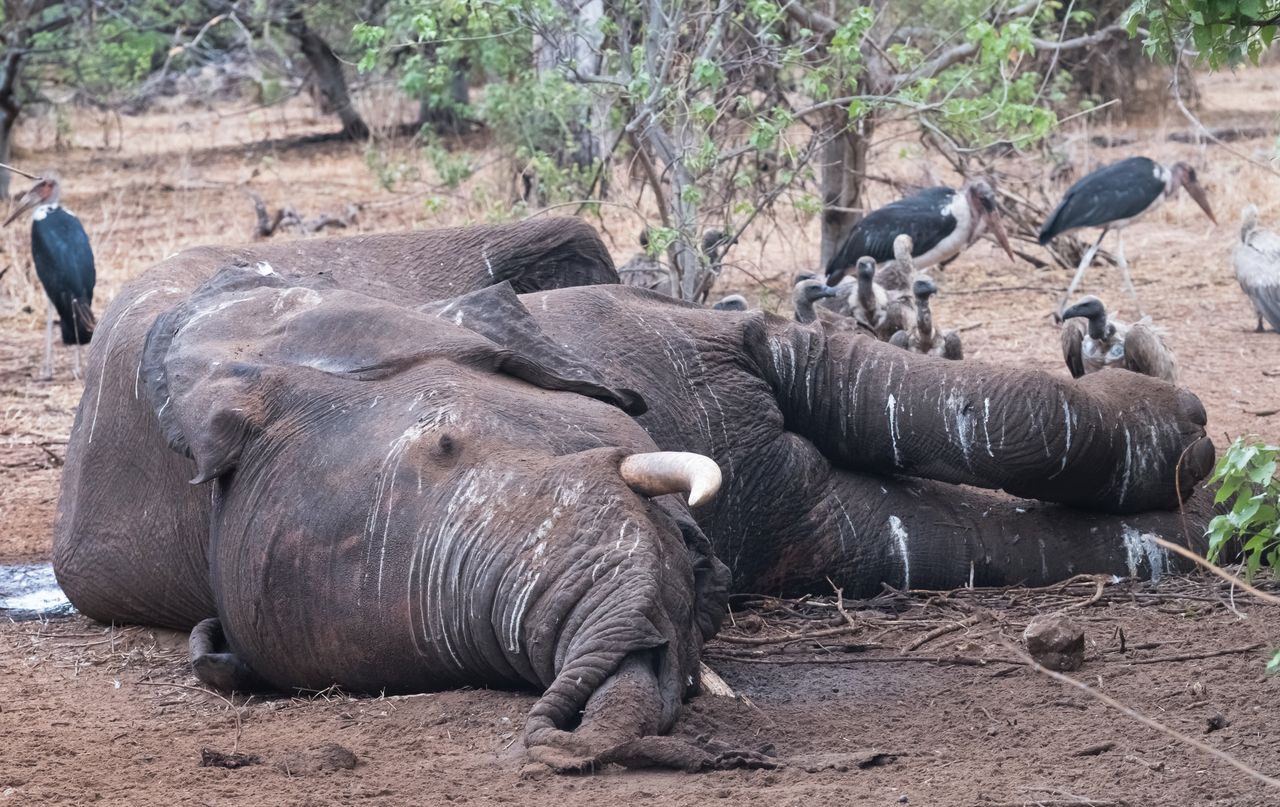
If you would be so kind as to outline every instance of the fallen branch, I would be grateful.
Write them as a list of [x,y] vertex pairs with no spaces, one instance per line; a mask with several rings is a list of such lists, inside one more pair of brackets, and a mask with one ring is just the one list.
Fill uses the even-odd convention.
[[344,213],[340,216],[323,213],[311,219],[303,219],[292,206],[286,206],[278,209],[274,215],[269,214],[264,199],[255,191],[246,188],[246,193],[250,198],[254,206],[256,221],[254,237],[260,239],[269,237],[282,228],[287,227],[299,233],[313,234],[327,227],[346,228],[355,222],[359,213],[359,206],[349,203]]
[[1005,664],[1018,665],[1023,663],[1016,659],[996,658],[981,658],[957,655],[949,656],[859,656],[842,654],[819,657],[794,659],[776,658],[756,658],[726,654],[714,654],[716,660],[761,664],[776,664],[785,665],[808,664],[889,663],[919,662],[983,667],[993,664]]
[[1280,597],[1261,591],[1243,580],[1213,564],[1191,551],[1179,545],[1154,535],[1149,538],[1159,546],[1191,561],[1224,580],[1243,589],[1258,598],[1268,603],[1280,605]]
[[904,652],[908,652],[913,651],[933,640],[942,636],[961,630],[974,624],[977,620],[977,616],[970,616],[965,619],[955,623],[934,629],[917,638],[904,648]]
[[1158,657],[1130,660],[1130,664],[1150,664],[1204,659],[1222,656],[1256,651],[1264,647],[1264,643],[1257,642],[1250,645],[1242,647],[1209,651],[1188,653]]

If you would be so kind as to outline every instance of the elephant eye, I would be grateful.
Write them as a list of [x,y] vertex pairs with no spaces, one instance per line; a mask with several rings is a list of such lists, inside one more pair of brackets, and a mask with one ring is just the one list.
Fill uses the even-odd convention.
[[440,453],[446,456],[451,456],[457,453],[459,449],[457,442],[452,436],[447,434],[439,436],[438,445]]

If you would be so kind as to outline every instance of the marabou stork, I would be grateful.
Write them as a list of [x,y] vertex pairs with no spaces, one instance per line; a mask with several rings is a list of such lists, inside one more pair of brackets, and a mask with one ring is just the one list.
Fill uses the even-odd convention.
[[31,189],[21,197],[16,208],[1,226],[6,226],[27,210],[32,210],[32,253],[37,276],[45,291],[49,302],[47,319],[45,356],[40,378],[46,380],[52,377],[53,326],[56,312],[63,343],[76,345],[75,374],[79,375],[79,358],[78,345],[89,343],[95,326],[95,319],[91,309],[95,282],[94,258],[88,237],[79,220],[59,204],[61,185],[59,176],[53,172],[45,172]]
[[1252,303],[1257,315],[1257,332],[1264,332],[1264,319],[1270,324],[1273,331],[1280,332],[1280,235],[1259,226],[1257,207],[1250,205],[1244,209],[1240,239],[1233,251],[1233,263],[1236,276],[1241,288]]
[[1118,367],[1165,380],[1171,383],[1178,383],[1177,360],[1147,318],[1132,325],[1108,319],[1103,301],[1094,296],[1085,296],[1063,312],[1062,345],[1064,358],[1073,377],[1078,378],[1106,367]]
[[827,264],[826,271],[828,285],[836,286],[859,257],[870,256],[879,264],[894,258],[893,245],[895,237],[905,233],[912,238],[912,254],[919,269],[951,260],[989,229],[1010,258],[1014,257],[1003,226],[992,185],[983,178],[967,179],[958,191],[942,186],[925,189],[871,212],[856,225]]
[[915,327],[909,330],[900,330],[893,334],[888,341],[894,345],[916,353],[938,356],[952,360],[960,360],[964,357],[959,334],[955,331],[940,332],[933,324],[929,299],[937,290],[936,286],[930,279],[921,277],[913,283],[913,295],[915,299],[916,317]]
[[1087,175],[1072,185],[1041,228],[1038,239],[1041,245],[1045,245],[1058,235],[1085,227],[1102,227],[1102,232],[1082,258],[1076,273],[1058,307],[1060,312],[1079,284],[1106,234],[1113,229],[1117,231],[1116,259],[1120,267],[1126,291],[1137,299],[1124,254],[1122,230],[1127,225],[1158,207],[1182,186],[1209,218],[1216,223],[1205,193],[1192,167],[1182,161],[1167,167],[1146,157],[1132,157],[1103,167]]

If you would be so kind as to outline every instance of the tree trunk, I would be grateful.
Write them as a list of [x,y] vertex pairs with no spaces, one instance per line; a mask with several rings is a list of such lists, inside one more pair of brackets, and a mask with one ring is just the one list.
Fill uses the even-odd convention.
[[[874,127],[874,120],[868,116],[858,121],[833,138],[824,148],[821,181],[824,209],[822,219],[820,248],[821,264],[824,268],[848,233],[862,218],[863,195],[867,155]],[[841,109],[833,125],[840,126],[845,116]]]
[[[465,130],[466,122],[460,111],[469,104],[468,65],[465,60],[457,60],[451,66],[450,82],[448,92],[448,103],[437,105],[425,98],[420,101],[418,124],[423,127],[429,127],[438,134],[460,134]],[[430,48],[426,53],[429,58],[434,57],[434,48]]]
[[[534,36],[535,66],[539,73],[559,70],[572,80],[577,76],[590,77],[598,75],[601,65],[601,47],[603,43],[604,0],[586,0],[580,3],[573,0],[558,0],[558,5],[567,18],[565,29],[553,33],[547,32]],[[570,120],[569,127],[575,147],[572,153],[560,155],[559,163],[563,166],[571,164],[586,169],[605,157],[609,110],[613,104],[610,96],[597,95]]]
[[369,128],[352,103],[341,62],[326,41],[308,26],[303,11],[291,1],[287,6],[286,31],[298,40],[302,52],[314,74],[314,79],[328,106],[338,114],[342,123],[343,134],[350,139],[359,140],[369,138]]

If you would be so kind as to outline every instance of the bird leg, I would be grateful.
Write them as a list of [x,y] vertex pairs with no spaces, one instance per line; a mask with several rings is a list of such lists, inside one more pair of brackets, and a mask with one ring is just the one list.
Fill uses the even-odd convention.
[[80,331],[78,320],[78,312],[73,304],[72,309],[73,324],[75,325],[75,331],[77,335],[74,346],[73,359],[73,378],[80,381],[81,363],[80,359],[81,345],[78,335]]
[[1125,291],[1133,298],[1140,319],[1145,316],[1140,302],[1137,297],[1136,290],[1132,282],[1126,259],[1124,255],[1123,238],[1123,231],[1117,231],[1117,245],[1116,258],[1122,274]]
[[44,359],[37,380],[42,381],[48,381],[52,379],[53,328],[54,328],[55,312],[52,302],[47,300],[47,317],[45,337],[45,348]]
[[1057,310],[1057,318],[1061,320],[1061,314],[1065,309],[1069,299],[1080,283],[1086,270],[1091,263],[1108,231],[1105,227],[1102,232],[1094,243],[1085,253],[1081,260],[1076,273],[1059,303]]

